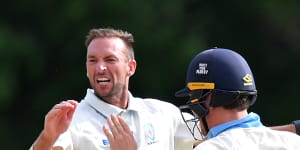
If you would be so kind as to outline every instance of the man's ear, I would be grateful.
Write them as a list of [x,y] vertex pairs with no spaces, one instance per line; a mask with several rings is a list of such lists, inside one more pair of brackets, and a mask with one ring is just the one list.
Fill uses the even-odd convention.
[[137,64],[135,60],[130,60],[129,64],[128,62],[129,68],[128,75],[131,76],[135,73],[136,68]]

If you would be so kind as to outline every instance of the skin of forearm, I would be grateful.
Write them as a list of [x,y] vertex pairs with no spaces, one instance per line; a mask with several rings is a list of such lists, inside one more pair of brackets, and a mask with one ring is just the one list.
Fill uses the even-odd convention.
[[53,137],[55,138],[49,137],[47,136],[44,131],[42,131],[39,136],[33,144],[33,150],[52,150],[52,147],[58,137]]
[[271,129],[276,130],[283,131],[287,131],[291,132],[296,133],[296,129],[294,124],[289,124],[285,125],[279,126],[274,126],[270,127]]

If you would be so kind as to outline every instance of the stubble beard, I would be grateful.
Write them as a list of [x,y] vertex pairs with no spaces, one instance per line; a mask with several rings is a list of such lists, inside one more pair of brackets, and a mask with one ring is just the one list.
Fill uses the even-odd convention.
[[[102,89],[99,89],[99,92],[95,87],[95,85],[91,84],[91,86],[94,90],[94,94],[99,98],[109,103],[114,100],[118,99],[118,94],[119,96],[121,92],[122,94],[122,90],[126,87],[124,87],[124,84],[118,84],[112,87],[108,93],[104,95],[102,94],[101,96],[100,91]],[[121,99],[120,97],[119,100]]]

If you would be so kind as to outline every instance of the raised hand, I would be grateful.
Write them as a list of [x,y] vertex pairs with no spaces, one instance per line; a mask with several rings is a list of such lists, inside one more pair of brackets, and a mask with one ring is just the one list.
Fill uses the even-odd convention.
[[49,111],[45,117],[44,129],[43,130],[40,135],[35,142],[33,146],[34,150],[42,150],[51,149],[52,146],[56,140],[59,136],[61,134],[67,130],[71,122],[74,113],[78,103],[76,101],[72,100],[69,100],[65,101],[60,102],[62,103],[57,104]]
[[58,137],[59,135],[67,130],[69,126],[73,116],[73,114],[77,106],[77,102],[73,100],[69,100],[67,101],[63,101],[60,103],[55,105],[48,113],[45,118],[44,130],[46,135],[47,135],[50,137]]
[[110,150],[137,150],[137,142],[136,142],[132,132],[129,128],[127,124],[121,116],[117,116],[114,114],[111,115],[111,116],[107,118],[107,120],[108,126],[103,126],[103,130],[109,141],[110,145]]

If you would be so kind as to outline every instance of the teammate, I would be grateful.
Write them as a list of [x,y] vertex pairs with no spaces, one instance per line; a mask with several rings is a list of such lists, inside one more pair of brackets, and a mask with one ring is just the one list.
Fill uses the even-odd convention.
[[137,63],[134,57],[134,51],[132,45],[134,40],[132,34],[125,31],[108,28],[92,29],[87,36],[86,42],[87,52],[86,61],[87,75],[92,89],[87,89],[86,97],[78,104],[73,100],[68,100],[54,106],[48,113],[45,118],[44,128],[36,140],[31,147],[35,150],[64,149],[62,150],[112,150],[148,149],[167,150],[191,150],[193,145],[194,140],[186,127],[179,110],[175,105],[155,99],[148,98],[144,99],[133,96],[128,89],[130,77],[135,73]]
[[186,104],[201,121],[200,124],[202,132],[208,139],[197,146],[194,150],[201,150],[208,149],[210,150],[231,149],[272,150],[295,150],[300,148],[300,136],[286,131],[276,131],[264,126],[261,122],[258,114],[252,112],[248,113],[247,109],[256,102],[257,92],[253,76],[249,66],[242,56],[232,50],[219,48],[213,48],[199,53],[191,62],[188,69],[186,82],[187,84],[185,88],[177,92],[175,95],[179,97],[189,96],[190,100]]

